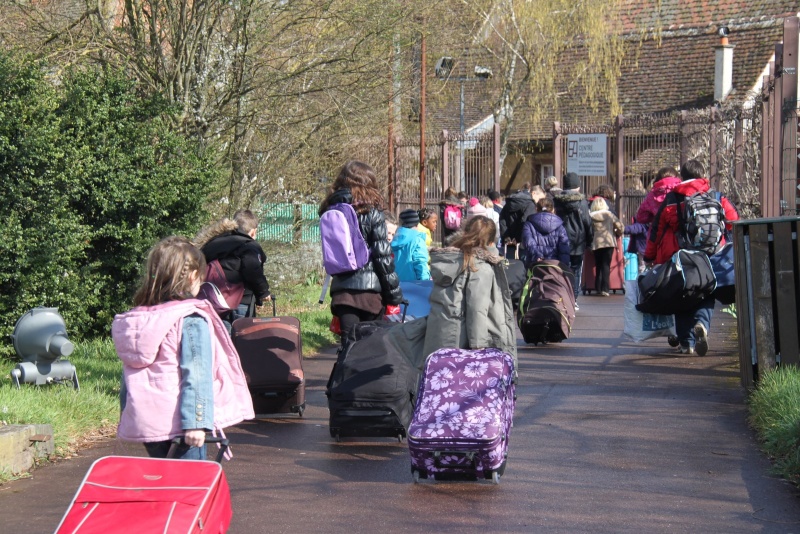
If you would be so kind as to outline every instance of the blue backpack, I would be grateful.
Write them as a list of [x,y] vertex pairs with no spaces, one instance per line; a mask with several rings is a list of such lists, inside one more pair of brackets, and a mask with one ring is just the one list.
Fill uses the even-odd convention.
[[350,204],[344,203],[332,204],[322,215],[320,219],[320,231],[322,248],[323,264],[327,274],[333,275],[360,270],[369,260],[370,256],[367,244],[361,232],[356,212]]

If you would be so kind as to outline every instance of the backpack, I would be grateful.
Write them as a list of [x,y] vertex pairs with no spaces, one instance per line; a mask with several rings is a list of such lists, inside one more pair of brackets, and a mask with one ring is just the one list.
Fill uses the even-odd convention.
[[350,204],[344,203],[332,204],[322,215],[320,219],[320,232],[322,248],[323,264],[326,272],[330,275],[334,275],[359,270],[369,261],[370,255],[368,246],[361,232],[356,212]]
[[[207,264],[206,282],[213,284],[219,291],[231,310],[235,310],[241,302],[243,297],[245,288],[243,283],[234,284],[228,281],[218,258]],[[218,313],[222,313],[224,310],[217,309]]]
[[444,210],[444,215],[443,219],[445,228],[452,230],[457,230],[461,227],[462,217],[462,211],[459,206],[451,205],[447,205]]
[[683,207],[679,203],[677,212],[679,224],[678,245],[683,249],[703,251],[710,256],[719,251],[722,239],[725,233],[725,218],[721,200],[715,192],[698,192],[684,198]]

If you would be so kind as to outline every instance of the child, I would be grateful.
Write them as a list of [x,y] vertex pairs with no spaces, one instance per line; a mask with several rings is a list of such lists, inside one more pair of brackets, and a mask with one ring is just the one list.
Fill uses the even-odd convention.
[[407,209],[400,213],[401,226],[398,230],[391,244],[391,249],[394,254],[395,263],[397,275],[400,281],[430,280],[429,257],[428,250],[425,244],[425,235],[416,229],[420,222],[417,210]]
[[561,218],[554,214],[554,204],[552,198],[544,197],[539,200],[537,205],[539,212],[528,217],[523,226],[522,235],[522,242],[525,252],[525,264],[528,269],[541,260],[555,259],[569,265],[570,246],[568,235]]
[[385,211],[384,214],[385,221],[387,234],[387,240],[390,245],[398,228],[397,220],[394,215],[390,211]]
[[341,339],[344,345],[357,322],[378,320],[383,314],[386,305],[400,305],[403,298],[390,245],[387,240],[387,228],[383,209],[384,199],[378,187],[375,172],[369,164],[352,159],[343,166],[319,209],[320,216],[333,205],[344,202],[352,205],[357,214],[361,231],[370,251],[370,261],[357,271],[332,275],[330,289],[332,314],[340,319]]
[[176,458],[205,459],[205,432],[225,428],[254,417],[253,406],[237,353],[221,320],[208,301],[195,299],[207,271],[204,255],[184,237],[171,236],[161,240],[148,254],[144,278],[134,297],[134,309],[115,317],[112,326],[112,336],[117,353],[123,364],[123,382],[121,390],[121,414],[117,435],[123,440],[143,443],[150,457],[166,457],[173,438],[182,437],[184,442],[178,447]]
[[594,229],[592,247],[595,260],[595,289],[600,296],[608,297],[610,286],[610,268],[614,251],[617,245],[617,238],[622,236],[624,228],[613,212],[609,210],[606,198],[597,196],[591,205],[591,217]]
[[423,352],[426,356],[439,348],[450,347],[473,349],[493,347],[512,354],[516,362],[516,339],[514,317],[506,276],[504,261],[494,246],[496,231],[495,224],[486,216],[476,216],[468,220],[464,229],[452,242],[452,246],[431,250],[431,271],[434,285],[430,297],[430,312],[428,316]]
[[425,236],[425,243],[428,248],[432,246],[433,242],[433,233],[436,231],[438,223],[438,215],[434,210],[427,208],[423,208],[418,211],[420,222],[416,229],[423,233]]

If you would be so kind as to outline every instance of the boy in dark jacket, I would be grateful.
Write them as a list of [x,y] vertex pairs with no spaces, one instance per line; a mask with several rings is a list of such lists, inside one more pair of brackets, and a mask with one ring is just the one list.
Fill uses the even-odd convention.
[[576,173],[567,173],[563,179],[563,190],[556,192],[553,196],[555,212],[562,220],[570,242],[570,259],[569,263],[575,277],[574,289],[576,304],[576,310],[578,310],[577,301],[580,290],[583,259],[583,255],[586,249],[591,247],[594,235],[593,225],[586,197],[580,193],[581,180]]
[[218,259],[228,281],[233,284],[243,283],[244,287],[244,294],[238,307],[233,309],[233,320],[248,315],[248,311],[252,304],[260,305],[271,298],[268,282],[264,274],[263,267],[266,259],[263,249],[255,239],[258,224],[258,220],[250,210],[238,210],[234,215],[233,221],[224,219],[203,229],[195,239],[194,243],[205,255],[207,263]]
[[[505,205],[501,209],[499,217],[500,235],[501,242],[505,244],[507,258],[514,259],[517,253],[517,249],[522,243],[522,228],[526,220],[537,212],[536,204],[529,188],[524,188],[518,192],[507,197]],[[524,256],[519,250],[519,257]]]

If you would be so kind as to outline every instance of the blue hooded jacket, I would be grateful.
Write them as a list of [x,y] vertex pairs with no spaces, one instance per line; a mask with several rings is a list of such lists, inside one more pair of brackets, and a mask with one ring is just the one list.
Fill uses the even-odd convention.
[[550,212],[540,212],[528,217],[523,226],[522,233],[522,242],[525,249],[525,264],[529,268],[540,259],[555,259],[569,265],[570,255],[570,246],[569,239],[561,218]]
[[430,280],[431,276],[429,265],[429,255],[426,243],[425,234],[413,228],[400,227],[395,234],[391,243],[391,247],[394,254],[395,269],[400,281]]

